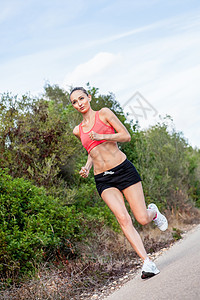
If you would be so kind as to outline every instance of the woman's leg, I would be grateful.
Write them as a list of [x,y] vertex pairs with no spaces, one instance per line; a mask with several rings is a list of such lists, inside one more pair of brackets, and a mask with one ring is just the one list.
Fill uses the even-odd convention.
[[147,209],[146,206],[144,197],[143,190],[141,182],[137,182],[139,183],[134,184],[123,190],[124,195],[127,200],[129,203],[131,209],[136,219],[140,224],[145,225],[152,221],[152,220],[156,215],[156,211],[154,210]]
[[132,223],[132,221],[130,215],[129,215],[125,205],[123,195],[118,189],[114,188],[108,188],[103,191],[101,195],[102,198],[114,214],[116,217],[126,237],[138,255],[144,260],[147,258],[147,254],[140,236],[134,227]]
[[[144,225],[150,222],[156,215],[156,210],[152,209],[147,209],[146,206],[141,182],[139,182],[123,190],[124,195],[129,203],[132,211],[137,221]],[[155,264],[147,257],[144,261],[144,265],[143,263],[141,278],[144,279],[149,278],[159,273],[160,272],[157,268]]]

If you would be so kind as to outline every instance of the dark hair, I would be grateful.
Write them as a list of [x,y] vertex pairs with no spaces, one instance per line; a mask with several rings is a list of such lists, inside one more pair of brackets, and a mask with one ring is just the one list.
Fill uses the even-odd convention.
[[75,87],[75,89],[74,87],[70,93],[70,98],[72,94],[74,91],[80,90],[84,92],[87,96],[89,96],[88,92],[82,87]]

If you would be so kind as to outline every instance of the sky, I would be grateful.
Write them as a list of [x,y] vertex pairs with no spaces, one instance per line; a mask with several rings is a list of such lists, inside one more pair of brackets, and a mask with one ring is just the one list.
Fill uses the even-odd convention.
[[118,101],[133,120],[138,121],[141,129],[147,128],[157,122],[166,115],[170,115],[174,122],[176,130],[182,132],[185,138],[191,146],[200,148],[200,45],[200,2],[196,0],[142,0],[138,1],[132,0],[75,0],[71,1],[65,0],[54,1],[50,0],[10,0],[4,1],[0,0],[0,93],[7,92],[20,95],[29,93],[35,96],[43,94],[45,83],[56,84],[68,91],[71,86],[81,86],[86,87],[87,82],[99,89],[100,94],[113,93]]

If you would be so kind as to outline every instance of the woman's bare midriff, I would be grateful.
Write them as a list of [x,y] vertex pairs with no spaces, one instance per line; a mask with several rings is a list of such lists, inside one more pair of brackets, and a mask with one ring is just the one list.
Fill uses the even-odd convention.
[[93,164],[94,175],[96,175],[110,169],[115,167],[120,164],[126,159],[126,155],[119,149],[117,143],[115,142],[105,142],[103,143],[98,145],[90,151],[90,155],[92,159],[93,163]]

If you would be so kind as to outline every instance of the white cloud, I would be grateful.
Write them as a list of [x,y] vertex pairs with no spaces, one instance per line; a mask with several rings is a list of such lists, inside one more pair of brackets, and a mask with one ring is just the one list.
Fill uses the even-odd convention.
[[68,73],[64,81],[64,86],[69,85],[84,84],[89,81],[90,82],[94,76],[98,76],[103,75],[103,72],[107,69],[108,69],[115,64],[120,57],[119,55],[114,54],[106,52],[101,52],[97,54],[93,57],[93,58],[86,62],[79,65],[70,73]]
[[90,47],[99,45],[108,43],[119,40],[123,39],[127,37],[132,36],[137,34],[146,32],[156,28],[160,26],[163,22],[160,22],[156,23],[149,25],[130,30],[119,34],[115,34],[111,36],[96,40],[91,41],[86,45]]
[[161,32],[163,30],[169,30],[170,34],[174,34],[178,32],[179,31],[189,32],[191,30],[197,30],[197,29],[200,24],[200,19],[194,13],[188,14],[190,13],[186,13],[179,16],[163,19],[153,23],[142,26],[136,28],[116,34],[111,35],[106,37],[100,38],[96,40],[95,39],[88,41],[85,43],[85,47],[87,48],[91,47],[98,46],[109,43],[122,40],[128,37],[132,37],[137,35],[139,38],[140,34],[147,34],[157,30]]

